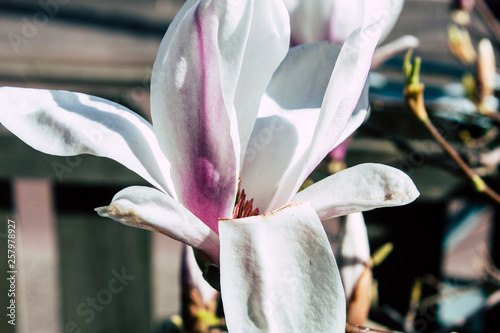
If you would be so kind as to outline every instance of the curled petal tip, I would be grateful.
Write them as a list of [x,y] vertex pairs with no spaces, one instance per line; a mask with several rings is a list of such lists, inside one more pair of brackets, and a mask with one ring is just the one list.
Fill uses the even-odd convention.
[[366,163],[355,166],[328,177],[298,193],[292,201],[309,201],[316,210],[321,219],[325,220],[329,218],[382,207],[388,207],[405,205],[415,200],[420,194],[411,178],[399,169],[379,164]]
[[191,246],[207,255],[210,263],[219,264],[219,240],[217,235],[211,229],[195,216],[181,204],[171,197],[166,194],[155,189],[141,186],[132,186],[121,191],[115,195],[110,205],[94,209],[100,216],[107,217],[123,224],[156,232],[172,238]]
[[412,35],[406,35],[402,37],[402,41],[410,48],[418,48],[420,45],[420,40],[416,37]]
[[409,200],[408,203],[411,202],[412,202],[417,199],[420,195],[420,193],[417,188],[415,184],[410,180],[412,183],[412,185],[410,185],[410,192],[408,196]]
[[411,180],[408,181],[412,183],[406,184],[406,188],[402,188],[401,190],[392,192],[388,192],[385,196],[381,201],[387,203],[387,206],[396,206],[405,205],[410,203],[416,200],[420,195],[420,193],[416,187]]
[[108,217],[109,215],[107,214],[109,207],[110,206],[101,206],[103,207],[98,207],[93,210],[96,211],[98,215],[104,217]]

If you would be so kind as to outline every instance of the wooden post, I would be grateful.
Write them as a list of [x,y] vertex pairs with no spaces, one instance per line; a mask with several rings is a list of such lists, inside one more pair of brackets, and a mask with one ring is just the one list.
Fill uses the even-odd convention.
[[16,329],[20,332],[44,331],[51,332],[61,331],[59,324],[59,293],[57,273],[57,251],[54,222],[52,186],[50,179],[22,178],[15,178],[12,183],[12,199],[15,210],[16,240],[16,258],[18,291],[16,295],[17,301],[17,318]]

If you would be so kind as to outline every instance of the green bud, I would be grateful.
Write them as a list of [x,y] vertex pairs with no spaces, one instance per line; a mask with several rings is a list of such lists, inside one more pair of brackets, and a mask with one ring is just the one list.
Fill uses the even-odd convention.
[[410,79],[412,71],[411,57],[412,57],[413,50],[411,49],[409,49],[406,54],[404,60],[403,68],[403,72],[405,77],[405,82],[407,86],[410,82]]
[[215,326],[219,324],[220,322],[219,318],[213,313],[209,311],[204,309],[200,309],[197,314],[197,318],[204,323],[210,326]]
[[418,88],[420,84],[420,75],[421,63],[421,59],[420,57],[416,57],[414,62],[413,69],[411,73],[410,84],[413,87]]

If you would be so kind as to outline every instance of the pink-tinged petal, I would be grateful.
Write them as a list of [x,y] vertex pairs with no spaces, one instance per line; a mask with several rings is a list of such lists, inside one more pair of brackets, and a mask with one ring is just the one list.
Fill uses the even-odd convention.
[[331,151],[328,155],[331,160],[340,161],[344,161],[346,157],[347,152],[353,137],[351,136],[345,140],[341,142],[338,146]]
[[419,39],[411,35],[405,35],[383,45],[377,48],[373,56],[371,68],[372,70],[377,68],[383,64],[388,60],[398,53],[410,49],[416,48],[420,45]]
[[221,290],[227,326],[230,332],[240,331],[277,333],[288,332],[343,332],[345,328],[345,298],[336,263],[324,230],[316,214],[308,203],[297,203],[263,215],[234,220],[221,220],[219,225],[221,246]]
[[1,87],[0,92],[0,122],[9,130],[30,146],[42,152],[53,155],[68,156],[80,154],[89,154],[106,157],[117,161],[138,174],[155,186],[167,193],[172,193],[172,186],[169,174],[170,170],[170,164],[160,149],[151,125],[145,120],[125,107],[102,98],[83,94],[65,91],[30,89],[10,87]]
[[[227,1],[202,1],[187,10],[175,29],[170,39],[166,39],[169,47],[161,47],[153,71],[151,100],[154,129],[161,147],[169,157],[172,164],[172,177],[179,200],[182,204],[216,232],[218,217],[230,217],[236,193],[238,168],[239,144],[238,140],[233,140],[234,134],[231,117],[232,109],[228,110],[232,103],[225,100],[228,79],[226,70],[228,66],[221,51],[225,46],[224,42],[234,46],[230,36],[233,28],[237,41],[241,36],[237,26],[229,19],[233,14],[241,19],[243,26],[249,20],[246,7],[237,6]],[[233,77],[228,80],[234,82]]]
[[326,178],[308,187],[296,195],[292,201],[309,201],[322,220],[337,216],[345,215],[357,212],[366,211],[381,207],[388,207],[404,205],[413,201],[420,195],[411,179],[404,173],[397,169],[385,165],[366,163],[349,168]]
[[384,19],[386,22],[380,37],[380,41],[383,41],[390,33],[398,19],[404,4],[404,0],[368,0],[354,1],[332,0],[333,4],[329,28],[329,41],[341,44],[345,42],[349,35],[361,25],[366,18],[367,13],[370,15],[378,16]]
[[[300,180],[296,179],[287,179],[285,184],[284,178],[290,170],[300,171],[304,166],[303,156],[309,150],[318,121],[325,92],[328,86],[335,63],[340,52],[340,46],[324,42],[301,45],[291,49],[282,63],[275,73],[262,101],[259,113],[247,150],[241,173],[242,187],[255,201],[256,206],[263,211],[273,210],[287,203],[290,198],[290,193],[282,192],[277,192],[278,188],[285,185],[293,187]],[[367,112],[368,104],[368,84],[366,83],[359,102],[342,135],[332,147],[339,143],[353,132],[364,120]]]
[[302,44],[320,41],[327,41],[329,36],[329,22],[334,1],[330,0],[317,0],[313,1],[307,0],[286,0],[285,4],[290,14],[291,36],[292,45]]
[[[287,53],[288,49],[290,34],[288,14],[282,2],[278,0],[262,1],[247,2],[247,8],[242,6],[230,6],[231,14],[224,17],[220,25],[219,43],[221,82],[224,98],[228,112],[234,107],[233,113],[231,114],[233,127],[231,131],[234,141],[239,141],[241,145],[241,159],[243,158],[245,149],[255,121],[260,100],[271,78],[274,71]],[[161,68],[164,64],[159,60],[165,59],[172,40],[181,21],[193,6],[197,5],[198,0],[187,2],[176,16],[162,41],[155,66],[159,68],[153,74],[152,87],[165,84]]]
[[111,204],[108,206],[96,208],[97,213],[101,216],[110,218],[126,225],[158,232],[193,247],[207,255],[210,260],[217,265],[219,264],[219,237],[207,226],[181,204],[169,196],[155,189],[142,186],[133,186],[124,189],[116,194],[113,198]]
[[452,3],[452,8],[457,8],[455,9],[463,10],[469,12],[474,8],[475,4],[475,0],[453,0]]
[[[261,99],[276,69],[280,64],[288,51],[290,35],[289,19],[288,14],[281,0],[259,0],[254,2],[255,6],[252,19],[236,89],[234,102],[234,106],[237,114],[238,130],[241,146],[240,156],[242,162],[246,149],[258,112]],[[233,57],[234,47],[229,49],[229,60]]]

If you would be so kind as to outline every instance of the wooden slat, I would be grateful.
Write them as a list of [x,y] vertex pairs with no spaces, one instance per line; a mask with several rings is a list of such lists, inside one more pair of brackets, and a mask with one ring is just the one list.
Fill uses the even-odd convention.
[[[407,0],[398,21],[391,32],[386,41],[390,41],[400,36],[407,34],[412,34],[420,39],[420,46],[414,50],[415,54],[422,57],[423,64],[427,61],[440,62],[460,68],[464,68],[468,67],[459,62],[451,53],[448,48],[447,37],[447,28],[452,22],[450,14],[450,1],[422,0]],[[471,23],[468,28],[472,40],[475,47],[481,38],[490,38],[494,44],[497,41],[494,35],[488,27],[482,15],[476,9],[471,12]],[[396,58],[403,58],[403,53]],[[497,59],[500,59],[500,54],[497,54]]]
[[58,215],[57,226],[59,243],[62,304],[62,326],[65,332],[96,332],[150,332],[152,319],[150,274],[150,232],[123,226],[116,222],[90,214],[63,213]]
[[90,62],[62,60],[39,60],[27,61],[23,59],[3,59],[0,65],[0,74],[3,80],[10,82],[57,83],[61,84],[68,83],[76,83],[83,84],[88,83],[102,85],[111,85],[121,87],[126,87],[143,86],[148,88],[152,70],[152,60],[138,63],[125,62],[112,64],[104,62]]
[[[184,2],[184,0],[142,0],[140,1],[132,0],[42,0],[2,0],[2,7],[4,11],[23,13],[26,15],[41,11],[47,13],[52,18],[62,20],[85,20],[92,24],[122,25],[139,30],[151,30],[167,26]],[[53,4],[55,1],[59,6]]]
[[47,178],[52,180],[56,183],[97,183],[105,185],[116,184],[132,185],[147,184],[143,179],[131,171],[117,163],[111,160],[88,155],[84,155],[72,157],[61,157],[44,154],[37,151],[28,146],[12,134],[0,131],[0,179],[8,179],[12,177],[24,177]]

